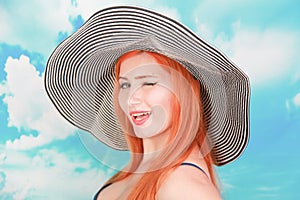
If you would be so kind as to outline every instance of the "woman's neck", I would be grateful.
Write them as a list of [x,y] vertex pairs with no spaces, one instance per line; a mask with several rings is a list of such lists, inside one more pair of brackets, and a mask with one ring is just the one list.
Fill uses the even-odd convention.
[[167,132],[161,133],[155,136],[148,138],[144,138],[143,141],[143,150],[144,154],[148,155],[149,156],[154,153],[155,154],[159,151],[160,151],[167,145],[169,136],[168,130]]

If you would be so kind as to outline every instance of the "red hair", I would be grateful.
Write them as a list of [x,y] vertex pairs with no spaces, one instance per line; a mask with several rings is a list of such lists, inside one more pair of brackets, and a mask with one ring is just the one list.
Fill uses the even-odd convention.
[[[172,120],[171,133],[168,142],[168,147],[159,156],[159,160],[166,160],[167,165],[158,167],[154,163],[154,170],[144,173],[142,177],[133,188],[128,197],[129,200],[134,200],[138,199],[151,200],[155,199],[160,186],[167,176],[168,173],[173,170],[185,161],[196,145],[202,150],[207,152],[208,143],[206,145],[206,131],[203,116],[203,111],[200,94],[200,85],[199,81],[195,80],[191,74],[180,64],[176,61],[158,53],[151,52],[140,50],[135,50],[122,55],[117,62],[115,70],[117,80],[118,80],[121,63],[128,58],[142,53],[146,53],[154,58],[158,64],[169,67],[177,72],[177,76],[171,73],[172,82],[175,86],[178,100],[173,102],[173,111]],[[120,122],[124,126],[123,129],[132,133],[124,133],[132,156],[129,164],[128,169],[119,172],[110,179],[107,184],[120,181],[131,175],[137,168],[142,158],[136,155],[143,155],[143,140],[134,136],[132,127],[125,114],[120,108],[118,102],[115,97],[115,109]],[[217,187],[216,179],[213,168],[213,161],[209,152],[208,154],[203,155],[213,184]],[[182,89],[182,83],[179,76],[184,78],[188,83],[189,90]],[[116,94],[118,91],[118,85],[116,82]],[[195,98],[189,98],[194,95]],[[190,95],[188,99],[186,95]],[[188,116],[193,116],[192,119]]]

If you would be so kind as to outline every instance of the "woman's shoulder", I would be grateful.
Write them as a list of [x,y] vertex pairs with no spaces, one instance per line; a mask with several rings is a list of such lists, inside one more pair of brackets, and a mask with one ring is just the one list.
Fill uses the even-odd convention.
[[162,183],[157,195],[157,200],[170,200],[168,199],[176,200],[189,198],[187,199],[191,200],[207,199],[214,200],[220,200],[221,198],[219,192],[210,180],[210,178],[202,171],[195,167],[189,166],[179,166],[171,172],[169,174],[166,178]]

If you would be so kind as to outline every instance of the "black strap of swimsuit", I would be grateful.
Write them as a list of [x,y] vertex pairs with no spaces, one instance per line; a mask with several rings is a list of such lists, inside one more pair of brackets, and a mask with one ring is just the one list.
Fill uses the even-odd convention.
[[[207,175],[203,169],[196,165],[192,163],[186,162],[181,163],[182,166],[187,165],[185,166],[190,166],[195,167],[201,171],[207,176]],[[107,187],[111,185],[112,183],[105,185],[98,191],[94,197],[94,200],[97,200],[97,198],[100,192],[106,188]]]
[[191,166],[196,168],[203,172],[206,176],[207,176],[206,172],[201,168],[199,166],[192,163],[187,162],[183,162],[183,163],[180,164],[182,165]]
[[109,183],[109,184],[104,185],[95,195],[93,200],[97,200],[99,193],[106,188],[112,184],[113,183]]

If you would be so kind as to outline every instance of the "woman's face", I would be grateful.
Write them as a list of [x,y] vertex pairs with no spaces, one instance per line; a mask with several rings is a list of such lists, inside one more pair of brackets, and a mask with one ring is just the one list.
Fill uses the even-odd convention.
[[165,132],[167,131],[171,124],[172,103],[175,97],[173,93],[170,75],[166,68],[158,64],[153,57],[146,53],[141,53],[126,59],[120,64],[119,83],[119,105],[126,114],[132,125],[136,136],[140,138],[149,138]]

